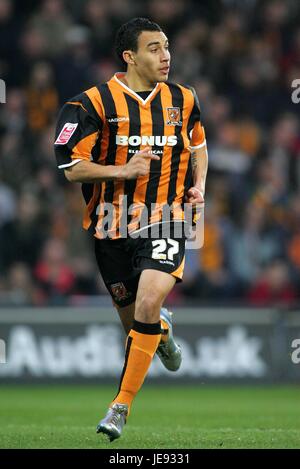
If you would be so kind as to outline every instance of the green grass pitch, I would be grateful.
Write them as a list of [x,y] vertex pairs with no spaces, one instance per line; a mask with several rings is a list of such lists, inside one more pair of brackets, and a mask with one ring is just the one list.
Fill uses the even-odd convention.
[[120,439],[110,443],[105,435],[97,435],[95,429],[99,419],[105,415],[107,405],[115,395],[116,387],[99,385],[100,386],[0,386],[0,448],[105,448],[114,449],[137,448],[173,448],[300,448],[300,387],[265,387],[191,386],[182,387],[176,386],[165,387],[151,386],[146,384],[136,398],[131,415]]

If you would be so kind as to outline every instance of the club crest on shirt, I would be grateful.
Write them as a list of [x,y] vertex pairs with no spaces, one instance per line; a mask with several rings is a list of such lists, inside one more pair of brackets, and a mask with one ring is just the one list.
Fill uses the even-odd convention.
[[131,293],[126,290],[126,288],[122,282],[119,282],[111,285],[111,290],[114,297],[117,301],[123,300],[131,296]]
[[181,126],[182,125],[180,108],[178,107],[168,107],[167,110],[167,125],[177,125]]

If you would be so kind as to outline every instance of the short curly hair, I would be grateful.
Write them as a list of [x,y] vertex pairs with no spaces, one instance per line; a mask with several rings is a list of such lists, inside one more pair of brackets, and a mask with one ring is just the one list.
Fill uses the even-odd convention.
[[138,48],[138,38],[140,34],[144,31],[162,31],[161,27],[147,18],[138,17],[132,19],[120,27],[116,34],[115,45],[115,50],[116,54],[122,63],[126,65],[126,63],[123,58],[123,52],[126,50],[131,50],[136,52]]

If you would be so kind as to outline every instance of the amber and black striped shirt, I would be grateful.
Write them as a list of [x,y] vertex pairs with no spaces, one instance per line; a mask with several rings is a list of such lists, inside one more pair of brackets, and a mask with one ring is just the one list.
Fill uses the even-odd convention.
[[126,208],[131,207],[130,213],[125,215],[126,225],[133,231],[139,228],[140,215],[143,208],[159,207],[149,212],[148,223],[157,223],[161,218],[161,207],[168,205],[174,207],[172,211],[173,219],[182,219],[184,215],[181,209],[185,193],[192,185],[191,150],[205,145],[205,133],[200,121],[200,112],[198,100],[192,88],[167,82],[157,84],[150,94],[144,99],[125,85],[120,79],[121,73],[117,73],[107,83],[95,86],[73,98],[64,105],[59,115],[56,132],[55,151],[58,167],[63,169],[85,160],[104,165],[124,165],[138,151],[148,145],[152,146],[152,151],[160,156],[160,160],[151,160],[149,174],[130,180],[109,181],[95,184],[82,183],[82,190],[86,204],[83,222],[83,227],[99,238],[103,237],[100,233],[104,223],[106,212],[106,204],[111,203],[115,210],[115,215],[108,228],[113,234],[112,238],[120,237],[119,225],[125,206],[122,201],[126,195]]

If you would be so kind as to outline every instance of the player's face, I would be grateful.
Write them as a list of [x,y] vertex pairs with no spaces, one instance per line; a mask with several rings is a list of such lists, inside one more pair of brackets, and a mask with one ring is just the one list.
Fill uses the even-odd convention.
[[135,63],[136,67],[135,68],[136,72],[142,77],[146,78],[149,82],[153,83],[166,81],[168,77],[170,65],[170,55],[167,36],[162,32],[156,31],[143,31],[138,38],[138,49],[136,53],[134,53]]

